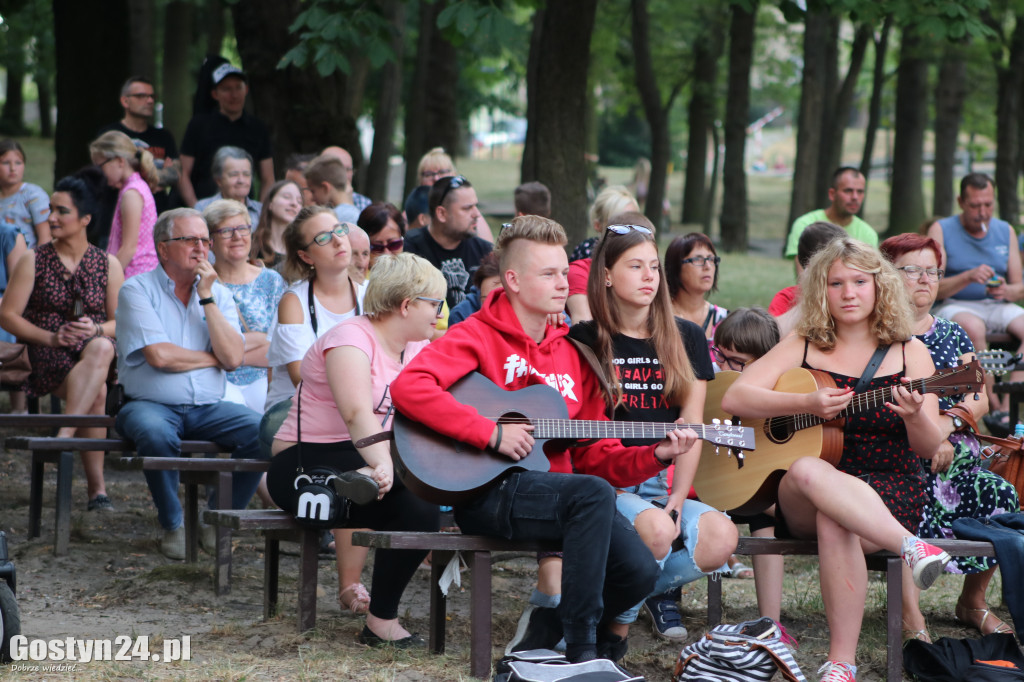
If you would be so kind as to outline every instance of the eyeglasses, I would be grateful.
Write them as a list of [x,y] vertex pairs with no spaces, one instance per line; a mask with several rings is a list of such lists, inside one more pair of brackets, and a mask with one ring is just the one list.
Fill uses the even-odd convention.
[[382,253],[386,250],[392,253],[396,253],[402,250],[404,245],[404,237],[400,237],[395,239],[390,240],[385,243],[370,243],[370,251],[373,253]]
[[185,237],[181,237],[171,238],[163,240],[164,243],[177,242],[182,242],[187,244],[190,248],[194,248],[201,243],[205,248],[209,248],[211,244],[211,239],[204,237],[189,236]]
[[742,372],[748,362],[730,357],[723,352],[716,346],[712,345],[710,348],[713,357],[720,367],[724,365],[733,370]]
[[468,183],[468,181],[463,175],[458,175],[451,178],[450,182],[442,193],[438,204],[442,205],[448,193],[455,189],[457,189]]
[[425,170],[420,174],[422,179],[434,179],[439,178],[446,177],[452,174],[453,170],[454,169],[449,168],[445,169],[435,170],[433,171]]
[[940,268],[924,268],[920,266],[912,265],[896,268],[901,271],[908,280],[919,280],[922,274],[926,275],[928,281],[936,282],[944,277],[945,271]]
[[156,99],[155,93],[130,93],[126,96],[129,97],[139,99]]
[[421,300],[433,303],[436,303],[436,315],[441,316],[443,311],[443,307],[445,302],[444,299],[440,299],[427,297],[423,296],[416,296],[416,300]]
[[607,226],[607,230],[619,235],[623,235],[627,234],[631,231],[635,231],[643,234],[652,235],[653,233],[651,230],[645,227],[631,224],[614,224]]
[[251,233],[251,225],[243,225],[239,226],[222,228],[213,231],[212,234],[220,237],[225,240],[233,239],[236,235],[242,238],[249,236]]
[[721,262],[721,257],[717,256],[694,256],[682,260],[681,264],[691,264],[698,267],[702,267],[709,263],[716,266]]
[[310,242],[302,248],[307,249],[315,243],[320,246],[324,246],[330,243],[334,236],[343,237],[349,234],[350,229],[347,223],[341,223],[335,225],[333,229],[329,231],[323,231],[316,234]]

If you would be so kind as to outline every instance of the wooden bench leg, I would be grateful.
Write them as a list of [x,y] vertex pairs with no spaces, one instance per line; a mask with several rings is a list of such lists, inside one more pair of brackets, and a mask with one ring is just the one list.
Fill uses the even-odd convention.
[[439,584],[441,575],[456,552],[435,550],[432,552],[431,567],[429,633],[428,647],[432,653],[441,654],[445,653],[446,631],[446,616],[447,598],[441,591]]
[[709,628],[716,626],[721,623],[723,613],[722,600],[722,580],[720,575],[716,574],[707,576],[707,624]]
[[316,601],[319,543],[319,530],[305,528],[301,531],[300,550],[300,566],[298,588],[298,632],[304,632],[314,628],[316,619]]
[[903,562],[899,556],[886,558],[887,604],[887,680],[901,680],[903,676],[902,659],[902,578]]
[[180,472],[181,479],[185,484],[185,496],[184,523],[186,538],[186,563],[197,563],[199,550],[199,520],[198,516],[199,500],[198,488],[199,484],[197,477],[191,476],[189,472]]
[[45,461],[39,452],[32,452],[31,469],[28,534],[29,538],[35,538],[41,536],[41,524],[42,500],[45,465]]
[[264,588],[264,620],[269,620],[277,614],[278,600],[280,548],[280,541],[275,537],[267,535],[265,539]]
[[471,676],[478,678],[488,678],[491,666],[491,556],[489,551],[476,551],[468,553],[472,585],[471,592]]
[[71,525],[72,485],[72,479],[74,460],[72,451],[62,451],[59,455],[57,477],[56,501],[54,539],[54,556],[61,556],[66,555],[69,549]]
[[[216,528],[215,586],[215,593],[219,596],[230,593],[231,587],[232,553],[231,544],[232,534],[230,528],[219,524]],[[218,472],[217,479],[218,500],[217,509],[229,509],[231,505],[231,498],[232,476],[231,472]]]

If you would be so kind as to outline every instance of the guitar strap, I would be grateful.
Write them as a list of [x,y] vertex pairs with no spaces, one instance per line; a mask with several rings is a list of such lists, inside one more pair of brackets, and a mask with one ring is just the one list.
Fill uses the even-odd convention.
[[864,392],[870,382],[874,377],[888,350],[891,345],[887,344],[879,346],[871,357],[864,371],[854,387],[854,393],[857,394]]

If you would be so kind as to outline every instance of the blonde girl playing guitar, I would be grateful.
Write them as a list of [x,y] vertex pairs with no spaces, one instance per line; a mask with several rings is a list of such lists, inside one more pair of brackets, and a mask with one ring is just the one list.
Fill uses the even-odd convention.
[[[917,528],[926,495],[919,458],[931,459],[941,442],[937,398],[900,387],[892,389],[892,399],[884,407],[859,413],[846,420],[842,460],[835,468],[815,456],[795,460],[778,485],[776,535],[818,540],[821,590],[830,631],[829,659],[819,671],[824,682],[845,682],[856,679],[855,655],[863,616],[867,584],[865,554],[883,549],[902,554],[909,568],[903,575],[921,589],[929,587],[949,560],[947,553],[918,539],[909,528]],[[742,373],[723,398],[722,409],[742,418],[764,418],[805,413],[833,419],[851,402],[854,387],[878,346],[890,345],[867,388],[872,389],[933,375],[935,369],[925,345],[910,336],[912,316],[900,274],[874,249],[856,240],[838,238],[814,256],[803,276],[801,310],[795,332]],[[804,394],[777,392],[772,389],[783,373],[797,366],[829,372],[837,386]]]

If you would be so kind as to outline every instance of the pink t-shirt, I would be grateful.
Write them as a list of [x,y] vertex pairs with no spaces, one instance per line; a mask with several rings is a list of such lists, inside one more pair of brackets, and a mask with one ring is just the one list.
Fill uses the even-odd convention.
[[[386,430],[392,428],[390,385],[402,368],[427,345],[427,341],[408,343],[405,349],[402,363],[397,362],[379,348],[380,343],[369,319],[364,316],[357,316],[340,322],[316,341],[303,358],[300,368],[301,385],[302,442],[328,443],[351,440],[348,429],[340,415],[327,380],[326,369],[326,356],[328,351],[341,346],[351,346],[364,352],[370,361],[372,405],[375,414],[382,423],[387,416]],[[276,437],[286,441],[297,441],[298,400],[293,396],[293,404]]]
[[586,258],[571,262],[569,265],[569,270],[567,278],[569,289],[569,296],[578,294],[587,295],[587,284],[592,262],[592,258]]
[[125,278],[153,270],[158,264],[153,235],[153,230],[157,217],[154,198],[150,189],[139,173],[135,172],[119,192],[118,201],[112,221],[107,250],[110,253],[116,255],[122,244],[122,232],[121,205],[124,194],[129,190],[136,190],[142,196],[143,206],[140,220],[138,240],[132,259],[124,270]]

